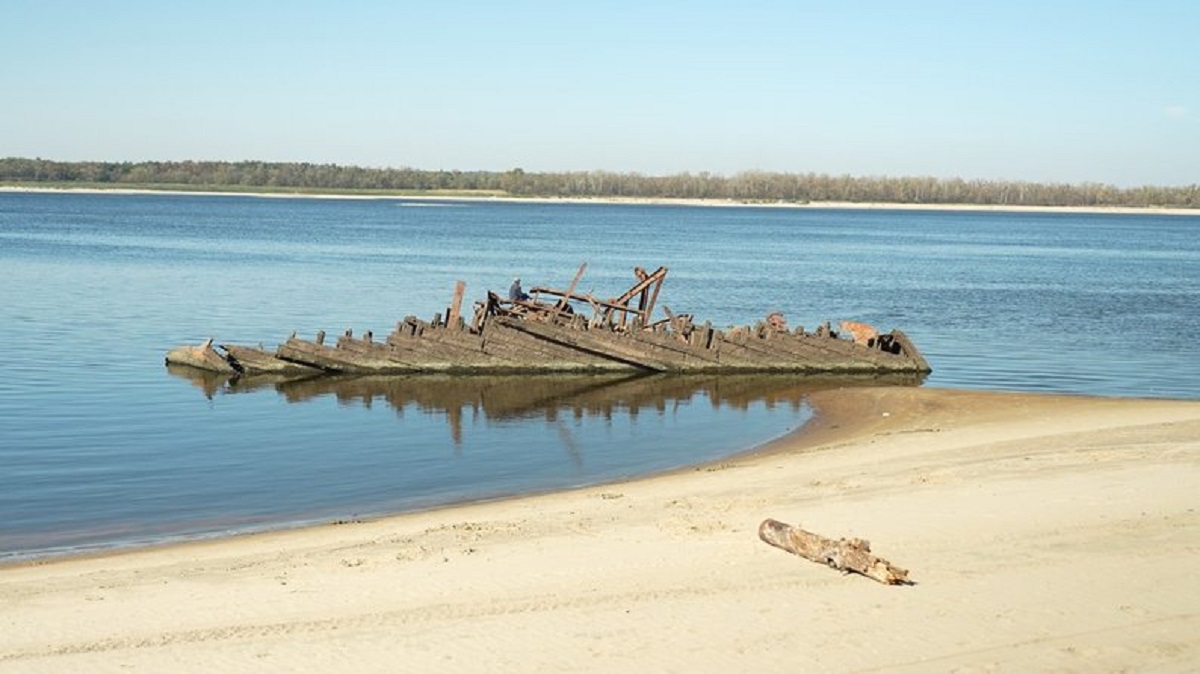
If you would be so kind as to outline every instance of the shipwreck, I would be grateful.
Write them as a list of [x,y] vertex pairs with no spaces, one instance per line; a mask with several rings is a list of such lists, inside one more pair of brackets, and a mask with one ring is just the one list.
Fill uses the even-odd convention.
[[535,287],[503,296],[489,291],[468,316],[462,311],[465,283],[457,282],[450,306],[427,322],[411,315],[398,322],[393,331],[381,340],[369,331],[356,336],[351,329],[330,342],[323,331],[310,340],[293,335],[273,350],[233,344],[214,344],[214,339],[173,349],[166,354],[167,365],[182,365],[230,375],[273,374],[291,376],[440,373],[465,374],[652,372],[680,373],[761,372],[862,375],[869,374],[927,373],[932,369],[909,338],[897,328],[883,334],[870,325],[843,320],[835,330],[827,321],[809,332],[800,326],[790,330],[783,314],[774,311],[751,325],[717,329],[709,322],[697,323],[691,314],[675,313],[658,300],[668,269],[661,267],[651,273],[638,266],[633,284],[617,296],[605,298],[576,291],[587,265],[583,264],[567,288]]

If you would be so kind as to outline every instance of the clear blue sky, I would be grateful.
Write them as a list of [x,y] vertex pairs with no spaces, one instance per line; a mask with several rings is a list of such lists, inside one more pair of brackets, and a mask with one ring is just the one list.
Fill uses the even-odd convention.
[[194,159],[292,161],[433,169],[558,171],[597,170],[659,174],[706,171],[728,176],[745,170],[1175,186],[1200,183],[1200,3],[1195,0],[950,2],[734,1],[327,1],[5,0],[0,21],[0,156],[117,161]]

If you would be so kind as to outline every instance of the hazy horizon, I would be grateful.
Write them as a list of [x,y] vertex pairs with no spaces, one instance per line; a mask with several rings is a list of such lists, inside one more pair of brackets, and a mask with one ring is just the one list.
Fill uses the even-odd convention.
[[1200,42],[1194,40],[1200,5],[1184,2],[1029,2],[976,6],[950,2],[829,4],[766,2],[733,6],[715,2],[566,5],[542,1],[440,5],[210,2],[196,7],[133,1],[118,3],[27,2],[10,8],[0,29],[0,53],[11,66],[0,71],[0,87],[10,94],[0,112],[0,156],[76,161],[235,161],[302,162],[422,170],[639,173],[643,175],[777,173],[1169,186],[1200,183]]

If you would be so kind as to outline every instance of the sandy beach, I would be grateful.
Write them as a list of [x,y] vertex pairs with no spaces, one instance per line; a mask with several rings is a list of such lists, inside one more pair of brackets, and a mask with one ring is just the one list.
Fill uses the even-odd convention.
[[935,204],[825,201],[807,202],[767,202],[726,199],[653,198],[633,197],[515,197],[484,195],[478,196],[465,196],[452,192],[444,194],[429,193],[418,195],[385,195],[318,193],[188,191],[115,188],[52,188],[0,185],[0,192],[23,193],[134,194],[169,194],[199,196],[243,196],[265,198],[301,198],[359,200],[402,199],[409,201],[495,201],[528,203],[613,204],[767,208],[871,210],[949,211],[1105,214],[1184,215],[1200,215],[1200,209],[1169,207],[1064,206],[1036,206],[969,204]]
[[[812,399],[818,415],[808,428],[761,451],[721,463],[637,481],[355,523],[0,568],[0,672],[222,671],[666,672],[1197,671],[1200,656],[1200,401],[1110,399],[906,388],[824,390]],[[812,563],[759,541],[756,528],[770,517],[828,536],[869,538],[875,553],[910,571],[913,586],[889,586]]]

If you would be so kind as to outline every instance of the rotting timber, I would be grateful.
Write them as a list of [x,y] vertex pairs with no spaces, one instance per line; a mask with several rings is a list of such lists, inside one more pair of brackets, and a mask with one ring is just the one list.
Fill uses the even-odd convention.
[[166,355],[167,362],[223,373],[299,376],[326,374],[621,372],[777,372],[845,374],[929,373],[930,366],[906,335],[897,329],[883,334],[865,323],[841,322],[841,335],[826,322],[810,333],[801,327],[790,331],[782,314],[773,312],[753,325],[716,330],[709,321],[698,325],[690,314],[678,314],[661,305],[664,318],[652,320],[667,271],[663,266],[650,273],[638,266],[633,285],[616,297],[604,299],[576,290],[587,264],[582,265],[567,288],[533,287],[527,296],[504,298],[490,290],[468,319],[461,312],[465,283],[458,282],[449,309],[428,322],[409,315],[384,339],[378,341],[370,331],[356,337],[350,329],[329,345],[322,331],[311,341],[293,335],[275,350],[207,342],[175,348]]

